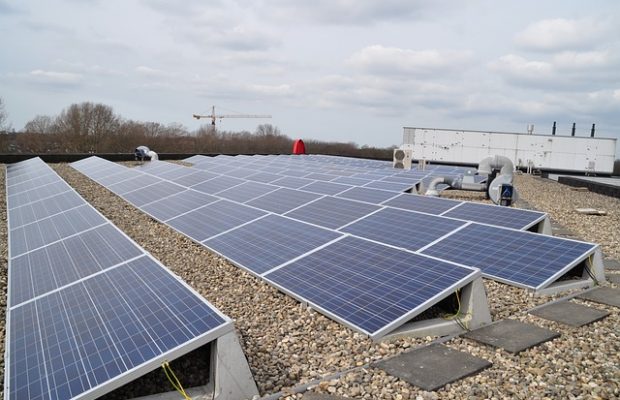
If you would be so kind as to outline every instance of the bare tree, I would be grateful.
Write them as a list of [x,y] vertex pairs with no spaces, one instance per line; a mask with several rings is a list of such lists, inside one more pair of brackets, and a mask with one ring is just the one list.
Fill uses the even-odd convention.
[[24,132],[43,134],[50,134],[54,132],[55,125],[53,120],[50,116],[38,115],[30,121],[24,126]]
[[0,98],[0,131],[7,129],[8,129],[7,123],[8,115],[6,111],[5,110],[4,102],[2,98]]

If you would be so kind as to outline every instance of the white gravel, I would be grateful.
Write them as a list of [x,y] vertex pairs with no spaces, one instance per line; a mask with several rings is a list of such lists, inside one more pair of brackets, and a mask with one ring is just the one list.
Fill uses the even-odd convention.
[[[446,344],[493,362],[494,366],[477,375],[452,384],[436,392],[425,392],[370,366],[370,362],[428,343],[436,338],[405,338],[379,344],[309,309],[167,227],[153,220],[108,191],[64,164],[50,165],[88,201],[136,241],[233,319],[251,368],[262,395],[274,393],[354,367],[363,367],[337,378],[312,386],[311,391],[364,399],[517,398],[527,399],[546,398],[620,398],[620,370],[618,357],[620,329],[618,309],[585,302],[590,306],[609,310],[612,314],[603,320],[582,328],[570,328],[525,314],[526,310],[557,297],[535,297],[524,290],[485,280],[485,284],[493,319],[515,318],[559,331],[562,337],[533,349],[514,355],[461,338],[452,339]],[[516,185],[521,195],[531,206],[547,212],[557,221],[586,240],[600,243],[606,255],[615,258],[620,257],[620,200],[587,192],[577,192],[557,183],[528,176],[517,176]],[[0,205],[0,283],[3,287],[1,299],[4,314],[6,287],[6,224],[4,188],[2,183]],[[586,216],[573,213],[574,208],[584,206],[606,209],[608,216]],[[480,201],[484,198],[477,193],[451,192],[446,196]],[[282,398],[302,398],[304,394],[290,394]],[[1,167],[0,179],[3,183],[5,170]]]

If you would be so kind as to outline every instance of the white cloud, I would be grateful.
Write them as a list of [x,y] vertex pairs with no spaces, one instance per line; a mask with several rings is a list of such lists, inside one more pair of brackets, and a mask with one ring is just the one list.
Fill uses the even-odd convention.
[[555,52],[555,51],[572,50],[580,50],[592,48],[608,29],[606,24],[589,18],[576,20],[558,18],[542,20],[531,24],[524,30],[518,33],[515,37],[515,42],[518,46],[527,50]]
[[348,63],[351,66],[362,71],[375,74],[395,74],[418,75],[439,74],[452,71],[462,70],[472,58],[472,53],[468,51],[434,50],[424,50],[418,51],[393,47],[386,47],[379,45],[373,45],[364,48],[354,54],[349,58]]
[[30,72],[28,76],[32,82],[39,83],[55,85],[67,86],[71,86],[78,85],[83,82],[83,75],[75,73],[67,72],[49,71],[38,69]]
[[143,66],[137,66],[134,70],[140,75],[147,77],[158,77],[156,78],[169,77],[174,75],[170,73],[162,70],[145,66],[141,65]]

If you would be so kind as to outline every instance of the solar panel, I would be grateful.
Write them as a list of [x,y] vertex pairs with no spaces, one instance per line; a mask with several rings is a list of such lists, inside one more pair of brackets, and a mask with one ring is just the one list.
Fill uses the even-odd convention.
[[309,179],[302,178],[296,177],[284,177],[279,179],[272,182],[272,184],[293,189],[296,189],[307,185],[316,182],[316,181]]
[[97,179],[98,183],[104,186],[107,186],[122,182],[123,181],[140,176],[141,175],[139,172],[132,170],[122,170],[108,176],[102,177]]
[[[67,399],[83,395],[98,390],[100,396],[104,385],[133,369],[143,366],[146,370],[156,368],[162,355],[169,354],[176,347],[211,334],[226,321],[207,304],[191,293],[177,280],[173,278],[148,257],[143,257],[135,261],[43,297],[22,307],[11,310],[10,317],[11,357],[8,362],[9,384],[7,399],[39,398],[35,394],[40,394],[40,398]],[[41,366],[31,369],[22,368],[32,360],[37,360]]]
[[357,178],[347,176],[345,177],[340,177],[336,179],[335,179],[331,182],[345,184],[357,186],[362,186],[371,182],[372,182],[372,180]]
[[108,223],[97,228],[38,249],[12,259],[11,264],[12,282],[9,301],[11,307],[74,282],[135,257],[143,255],[143,251],[124,236],[119,234],[117,230]]
[[321,197],[320,195],[312,193],[299,191],[285,188],[282,188],[245,203],[251,206],[267,211],[270,211],[278,214],[282,214],[308,203]]
[[246,182],[218,193],[217,196],[243,203],[278,189],[279,187],[255,182]]
[[[68,185],[66,194],[27,205],[20,204],[16,200],[28,201],[46,192],[45,186],[15,195],[14,210],[9,211],[9,239],[10,245],[7,323],[5,398],[10,399],[95,398],[156,368],[164,358],[174,359],[232,329],[232,323],[146,253],[80,198],[83,204],[76,206],[76,194]],[[30,166],[52,170],[39,160],[20,163],[7,168],[7,177],[15,178],[11,171],[30,170]],[[95,161],[78,164],[98,171],[106,162]],[[13,220],[21,225],[14,227]]]
[[82,205],[84,201],[78,194],[73,191],[69,191],[53,196],[46,199],[10,209],[8,211],[11,226],[13,229],[21,226],[56,214],[63,211]]
[[27,225],[19,227],[10,231],[10,253],[12,258],[28,251],[36,249],[90,228],[96,226],[106,223],[106,220],[91,207],[87,205],[83,205]]
[[544,213],[521,209],[491,205],[472,203],[464,203],[442,215],[456,218],[494,225],[518,229],[525,229],[546,218]]
[[338,241],[265,275],[266,279],[291,295],[352,328],[374,337],[378,337],[406,322],[422,311],[427,303],[450,295],[464,280],[474,279],[480,272],[353,237],[345,237]]
[[138,207],[148,204],[152,202],[171,195],[179,193],[187,189],[183,187],[170,182],[162,181],[130,192],[123,195],[123,198]]
[[313,172],[315,173],[310,173],[303,176],[304,178],[309,179],[321,181],[330,181],[337,178],[339,176],[335,175],[332,175]]
[[335,195],[344,191],[351,188],[351,185],[346,185],[328,182],[318,181],[299,188],[299,190],[302,190],[320,194],[331,195]]
[[264,183],[269,183],[277,180],[283,177],[282,176],[282,175],[270,173],[268,172],[259,172],[253,174],[246,177],[247,180]]
[[167,221],[167,224],[196,241],[201,242],[213,236],[221,233],[263,216],[265,212],[226,200],[220,200]]
[[21,206],[37,201],[49,198],[72,189],[63,181],[59,181],[54,183],[49,184],[33,189],[12,195],[10,190],[8,190],[8,195],[7,200],[9,209],[14,207]]
[[570,268],[593,252],[596,246],[593,244],[520,231],[472,223],[424,250],[421,253],[457,262],[464,265],[480,268],[485,276],[515,285],[532,289],[542,288],[560,276],[565,271]]
[[306,222],[333,229],[337,229],[344,225],[354,221],[371,213],[379,209],[377,206],[339,198],[329,197],[325,197],[294,210],[286,214],[287,216]]
[[398,194],[394,192],[377,189],[373,189],[362,187],[354,187],[350,189],[337,195],[339,197],[355,200],[362,201],[375,204],[379,204],[398,195]]
[[336,232],[316,227],[297,221],[272,214],[204,242],[206,246],[254,273],[260,275],[281,264],[304,254],[341,236]]
[[187,212],[211,203],[217,201],[218,198],[199,192],[191,190],[187,190],[182,192],[162,199],[141,207],[142,210],[157,219],[163,222]]
[[387,206],[399,208],[431,214],[439,215],[457,206],[463,202],[452,200],[426,196],[422,196],[411,194],[402,194],[395,198],[384,203]]
[[192,186],[192,189],[200,191],[204,193],[210,194],[214,194],[245,182],[244,180],[232,177],[223,176],[219,176],[202,183]]
[[386,208],[368,216],[342,229],[341,231],[398,247],[414,251],[419,249],[433,242],[458,228],[463,226],[466,222],[441,217],[423,214],[409,211]]
[[20,183],[15,184],[11,186],[11,194],[15,194],[36,188],[40,186],[59,181],[60,180],[58,176],[54,174],[44,174],[44,175],[36,177]]
[[211,173],[204,171],[196,171],[191,174],[178,178],[170,179],[175,183],[188,187],[201,183],[214,178],[218,177],[219,175]]
[[120,196],[135,190],[141,189],[147,186],[160,182],[160,179],[150,175],[142,174],[137,176],[109,186],[107,188],[114,193]]
[[239,178],[245,178],[256,173],[256,171],[250,169],[242,168],[239,168],[224,172],[225,175],[228,176]]
[[188,168],[183,167],[181,166],[177,166],[179,167],[172,170],[167,171],[158,175],[160,177],[167,180],[171,180],[183,178],[185,176],[193,174],[195,170]]
[[414,184],[379,181],[373,181],[363,186],[364,187],[392,191],[403,192],[409,190],[414,186]]

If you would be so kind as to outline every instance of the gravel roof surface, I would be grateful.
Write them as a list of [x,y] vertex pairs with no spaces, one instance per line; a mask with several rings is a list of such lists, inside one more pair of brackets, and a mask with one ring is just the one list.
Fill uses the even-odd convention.
[[[559,296],[535,297],[525,290],[484,280],[493,319],[514,318],[561,332],[560,338],[515,355],[460,338],[451,339],[446,345],[492,361],[494,366],[477,375],[457,382],[435,392],[425,392],[372,367],[369,363],[430,342],[436,338],[403,338],[377,343],[313,311],[173,230],[145,215],[126,202],[65,164],[49,164],[76,190],[116,225],[235,321],[238,334],[261,395],[282,392],[281,398],[304,398],[302,393],[293,394],[293,388],[309,382],[311,392],[329,393],[347,397],[373,399],[496,398],[620,398],[620,363],[618,354],[620,331],[618,309],[588,302],[577,302],[612,312],[606,319],[581,328],[572,328],[525,314],[526,310],[554,299]],[[601,244],[605,255],[611,258],[620,258],[620,200],[597,194],[575,191],[558,183],[529,176],[517,176],[516,185],[522,198],[534,208],[549,213],[551,217],[585,240]],[[4,322],[7,277],[6,212],[4,179],[5,169],[0,167],[0,250],[1,318]],[[607,216],[580,215],[572,211],[577,207],[592,207],[607,210]],[[483,200],[479,193],[447,192],[444,196],[472,200]],[[4,324],[2,324],[0,343],[4,353]]]

